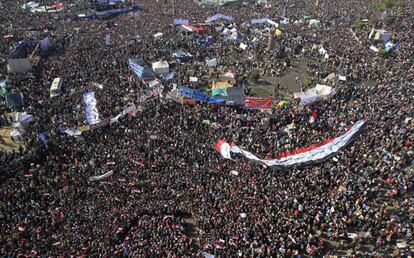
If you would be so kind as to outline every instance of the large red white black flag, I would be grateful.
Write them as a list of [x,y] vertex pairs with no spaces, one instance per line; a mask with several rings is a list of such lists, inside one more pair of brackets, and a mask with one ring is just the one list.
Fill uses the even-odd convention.
[[350,142],[358,131],[362,128],[366,121],[360,120],[353,125],[346,133],[340,136],[328,139],[322,142],[304,148],[300,148],[290,152],[288,151],[282,153],[275,159],[261,159],[248,151],[244,150],[232,143],[228,143],[219,139],[215,146],[216,150],[221,153],[222,156],[227,159],[231,159],[231,153],[235,153],[240,154],[251,160],[259,162],[267,166],[280,166],[284,167],[313,162],[317,162],[335,153]]

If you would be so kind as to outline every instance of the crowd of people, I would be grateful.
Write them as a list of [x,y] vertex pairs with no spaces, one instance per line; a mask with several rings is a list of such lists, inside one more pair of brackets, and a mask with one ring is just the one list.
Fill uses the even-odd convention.
[[[0,52],[4,60],[20,40],[51,38],[52,48],[33,71],[25,74],[9,73],[6,62],[0,63],[0,73],[7,76],[8,92],[22,91],[25,102],[24,107],[10,108],[0,99],[0,114],[4,119],[10,112],[25,111],[35,118],[24,131],[24,148],[8,153],[0,151],[0,255],[6,257],[46,257],[65,256],[88,257],[212,257],[258,257],[334,255],[344,249],[354,256],[396,256],[413,255],[414,205],[413,187],[414,101],[414,25],[412,21],[414,1],[406,0],[404,9],[388,11],[388,17],[381,16],[375,3],[358,0],[321,0],[317,1],[271,0],[265,5],[249,2],[233,6],[201,6],[194,1],[143,1],[137,1],[142,10],[119,15],[107,21],[84,19],[57,19],[57,14],[31,13],[22,9],[19,1],[5,1],[0,6],[0,36],[14,35],[0,40]],[[282,76],[296,61],[304,58],[308,59],[307,74],[314,85],[333,72],[348,79],[334,84],[336,96],[301,108],[294,99],[287,105],[276,105],[266,111],[202,103],[183,105],[164,97],[176,85],[186,85],[195,89],[205,88],[223,72],[232,69],[236,75],[236,87],[242,87],[247,95],[253,94],[250,73],[257,70],[267,76]],[[309,146],[341,134],[361,118],[368,123],[354,142],[339,151],[335,156],[318,163],[282,168],[267,167],[238,156],[226,161],[213,147],[218,139],[234,142],[262,158],[276,158],[280,152]],[[175,78],[164,82],[164,94],[139,104],[139,97],[148,88],[129,67],[127,60],[141,56],[148,64],[161,60],[168,61]],[[100,117],[103,122],[114,117],[132,102],[138,107],[135,116],[123,116],[115,123],[105,123],[76,137],[62,132],[61,128],[76,128],[86,124],[82,93],[94,91]],[[229,14],[235,20],[215,22],[202,34],[182,31],[171,24],[174,18],[199,23],[217,13]],[[372,40],[368,36],[372,27],[392,32],[397,49],[387,54],[371,51]],[[250,25],[250,19],[267,17],[278,22],[282,14],[289,20],[280,24],[281,35],[275,39],[274,47],[268,48],[267,25]],[[244,51],[239,48],[240,41],[225,40],[218,26],[237,28],[242,42],[254,42]],[[63,88],[58,97],[50,98],[49,90],[53,78],[63,78]],[[179,62],[171,55],[175,48],[191,53],[194,57],[186,62]],[[319,20],[319,27],[309,27],[303,19],[307,14]],[[205,60],[217,57],[219,68],[206,69]],[[207,36],[214,38],[211,46],[197,44],[197,39]],[[311,48],[321,44],[330,56],[326,58]],[[90,176],[113,172],[106,179],[91,181]],[[353,26],[357,20],[367,19],[365,26]],[[38,136],[42,131],[46,135],[47,145]],[[199,77],[199,82],[190,84],[189,77]],[[283,99],[275,94],[275,104]],[[308,121],[316,113],[316,122]],[[110,34],[110,45],[104,40]],[[65,5],[69,12],[73,5]]]

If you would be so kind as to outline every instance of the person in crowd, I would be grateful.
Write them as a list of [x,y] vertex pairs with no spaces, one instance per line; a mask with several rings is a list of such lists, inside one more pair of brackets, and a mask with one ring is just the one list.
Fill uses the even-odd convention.
[[[28,74],[10,74],[5,63],[0,64],[0,74],[8,74],[8,91],[22,91],[25,103],[24,107],[10,107],[0,99],[0,116],[13,112],[25,111],[35,119],[23,130],[25,147],[10,153],[0,152],[0,257],[202,257],[209,254],[219,257],[264,257],[333,255],[344,252],[351,256],[392,256],[398,245],[406,243],[398,255],[413,255],[414,206],[413,191],[414,94],[412,0],[406,0],[404,10],[395,9],[382,19],[373,2],[354,0],[285,1],[268,0],[266,5],[249,3],[227,6],[203,6],[194,1],[143,1],[125,1],[130,5],[138,4],[142,10],[113,16],[110,22],[69,17],[71,13],[92,13],[94,8],[86,1],[64,6],[67,19],[56,19],[60,14],[31,12],[23,9],[18,1],[6,1],[0,5],[0,35],[14,35],[0,41],[0,53],[5,58],[21,40],[40,40],[50,35],[52,45],[47,55],[43,54],[39,67]],[[236,87],[242,87],[247,95],[252,95],[254,88],[249,76],[258,70],[279,78],[292,71],[297,62],[306,62],[306,77],[316,84],[332,73],[346,77],[346,81],[334,81],[335,96],[301,108],[294,99],[287,105],[275,105],[267,112],[235,106],[221,106],[201,103],[182,105],[164,97],[177,85],[185,85],[198,90],[211,87],[212,82],[230,69],[235,73]],[[358,120],[368,121],[358,138],[333,156],[316,164],[300,164],[285,168],[267,167],[237,155],[227,161],[213,147],[219,138],[234,143],[262,158],[275,159],[283,152],[306,147],[342,134]],[[160,79],[165,88],[163,93],[142,103],[139,99],[149,88],[129,67],[128,58],[144,58],[148,65],[159,60],[167,61],[175,77],[171,80]],[[82,127],[87,124],[82,94],[94,91],[101,123],[78,136],[69,135],[61,129]],[[374,40],[368,37],[372,27],[389,31],[398,48],[388,53],[377,53],[369,49]],[[217,12],[234,17],[231,21],[217,21],[206,25],[203,33],[185,32],[172,24],[174,18],[188,19],[193,23],[202,23]],[[276,37],[273,48],[268,49],[269,24],[252,25],[250,21],[257,18],[268,18],[277,22],[282,33]],[[137,106],[137,114],[120,117],[116,122],[108,122],[132,102]],[[53,78],[63,78],[62,91],[51,99],[49,91]],[[172,54],[175,49],[193,54],[189,61],[178,61]],[[229,40],[222,34],[225,28],[236,28],[240,40]],[[308,27],[304,15],[320,21],[319,27]],[[206,69],[206,59],[217,58],[219,67]],[[329,56],[321,55],[313,46],[323,46]],[[240,42],[249,42],[247,51],[240,50]],[[308,87],[298,74],[299,89]],[[208,37],[212,37],[212,45],[199,44]],[[354,26],[355,21],[368,19],[363,26]],[[276,93],[287,86],[278,81]],[[199,77],[199,82],[190,84],[189,77]],[[90,180],[98,175],[109,175],[99,180]],[[111,42],[108,47],[104,41],[108,34]],[[43,131],[48,143],[38,137]],[[275,94],[274,103],[284,98]],[[41,1],[46,5],[53,5],[52,1]]]

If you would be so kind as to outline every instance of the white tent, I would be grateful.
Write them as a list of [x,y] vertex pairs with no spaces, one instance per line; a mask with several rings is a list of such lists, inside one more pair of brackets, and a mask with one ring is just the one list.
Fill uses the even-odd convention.
[[316,94],[317,94],[322,98],[330,98],[334,96],[336,92],[335,89],[329,86],[325,85],[316,84],[315,90]]
[[155,74],[158,75],[165,74],[169,73],[169,65],[167,61],[157,61],[159,62],[155,62],[152,64],[152,68]]
[[335,89],[326,85],[322,85],[318,84],[316,86],[305,91],[299,92],[294,93],[294,98],[299,98],[300,100],[300,106],[302,107],[310,104],[320,99],[324,99],[333,97],[336,93]]
[[324,55],[328,52],[322,47],[319,49],[319,54]]

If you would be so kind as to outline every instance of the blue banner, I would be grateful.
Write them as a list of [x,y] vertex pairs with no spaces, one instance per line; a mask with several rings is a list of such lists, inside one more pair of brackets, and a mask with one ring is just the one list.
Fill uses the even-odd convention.
[[189,20],[174,19],[173,22],[174,25],[187,25],[189,24]]
[[205,21],[205,23],[209,23],[219,19],[227,20],[231,21],[229,20],[233,20],[233,17],[224,15],[222,14],[217,14],[209,18]]
[[96,106],[97,102],[94,95],[94,92],[83,93],[83,100],[86,107],[85,109],[86,113],[86,120],[89,125],[91,125],[96,124],[100,122],[99,115],[98,111]]

